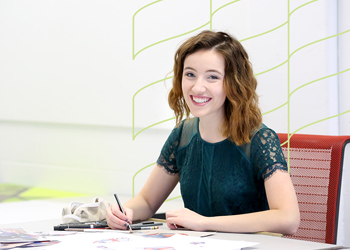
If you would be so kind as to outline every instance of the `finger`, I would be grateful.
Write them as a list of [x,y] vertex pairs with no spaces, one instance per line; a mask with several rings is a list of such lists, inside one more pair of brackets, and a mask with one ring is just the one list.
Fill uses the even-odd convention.
[[125,216],[121,211],[117,203],[112,203],[110,207],[113,214],[118,217],[125,217]]
[[112,220],[108,220],[107,222],[108,226],[112,229],[123,230],[128,230],[129,228],[129,224],[124,221],[120,220],[117,222],[116,222]]
[[177,229],[177,226],[175,224],[167,223],[167,225],[169,228],[169,229],[173,230]]
[[127,222],[130,224],[132,224],[133,216],[133,210],[128,208],[125,208],[124,210],[126,214],[127,218]]
[[166,219],[173,217],[177,217],[179,212],[179,210],[169,210],[171,211],[167,211],[166,214]]
[[172,216],[171,213],[169,214],[167,214],[166,218],[167,226],[171,229],[177,229],[179,227],[178,222],[179,224],[178,220],[179,221],[177,216]]
[[129,221],[129,219],[126,215],[121,212],[119,207],[118,204],[115,203],[111,205],[111,210],[114,215],[124,221],[127,221],[127,218]]
[[126,230],[128,228],[128,224],[123,220],[119,218],[112,212],[111,208],[107,208],[106,211],[106,220],[109,227],[113,229]]

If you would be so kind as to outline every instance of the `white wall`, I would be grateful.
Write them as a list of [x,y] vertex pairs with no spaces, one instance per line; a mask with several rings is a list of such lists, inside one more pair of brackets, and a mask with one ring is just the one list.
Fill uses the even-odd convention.
[[[338,64],[339,70],[344,70],[349,68],[350,62],[350,51],[349,47],[350,41],[350,32],[338,37]],[[349,110],[350,104],[350,100],[349,96],[350,90],[350,73],[348,70],[346,73],[339,75],[339,107],[341,111]],[[350,16],[348,15],[350,8],[350,2],[346,0],[339,0],[338,3],[339,18],[338,25],[338,33],[349,29],[350,23]],[[340,116],[340,133],[344,135],[350,135],[350,112]]]
[[[278,132],[321,134],[350,134],[350,113],[338,115],[350,110],[349,93],[349,71],[332,77],[326,77],[350,68],[350,32],[336,35],[350,29],[349,10],[349,1],[320,0],[312,2],[305,0],[243,0],[235,2],[227,0],[169,0],[156,2],[136,0],[132,1],[98,0],[0,0],[0,183],[6,182],[40,186],[96,194],[117,192],[127,196],[132,194],[132,177],[140,169],[156,161],[161,148],[174,124],[173,120],[158,124],[134,136],[146,127],[174,117],[167,105],[167,94],[172,80],[158,81],[168,76],[172,68],[174,52],[182,41],[204,29],[228,31],[237,37],[247,49],[259,82],[258,92],[262,109],[264,113],[264,122]],[[150,167],[136,176],[136,192],[140,189],[149,172]],[[283,63],[282,67],[260,74]],[[269,112],[287,102],[282,108]],[[177,189],[171,196],[179,195]],[[280,26],[272,32],[266,32]]]

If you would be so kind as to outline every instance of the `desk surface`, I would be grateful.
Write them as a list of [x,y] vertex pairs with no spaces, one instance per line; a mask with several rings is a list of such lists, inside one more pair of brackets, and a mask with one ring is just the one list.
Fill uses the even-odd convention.
[[[309,250],[313,249],[317,250],[322,249],[326,250],[331,249],[345,249],[340,246],[327,244],[296,240],[266,235],[256,234],[243,234],[221,233],[217,233],[211,238],[230,240],[243,241],[256,242],[260,244],[253,247],[244,248],[244,250],[296,250],[294,249],[303,250]],[[28,232],[43,231],[53,231],[53,226],[62,223],[60,219],[53,219],[51,220],[40,220],[33,222],[28,222],[8,224],[0,225],[0,228],[22,228]],[[168,228],[164,224],[162,228]]]
[[[49,231],[53,231],[53,226],[62,223],[60,216],[63,207],[68,204],[66,200],[56,201],[49,201],[5,203],[0,203],[0,228],[22,228],[28,232]],[[313,242],[303,241],[259,234],[247,234],[217,233],[211,237],[219,239],[243,241],[255,242],[260,243],[254,247],[244,248],[244,250],[296,250],[294,249],[303,250],[309,250],[313,249],[317,250],[322,249],[348,249],[340,246]],[[52,214],[51,219],[48,215],[39,217],[35,214],[40,214],[39,206],[42,211],[51,212],[46,210],[51,210]],[[9,223],[8,217],[13,218],[13,223]],[[164,224],[162,228],[166,228],[168,227]],[[39,205],[36,208],[35,204]],[[4,220],[7,223],[3,223]]]

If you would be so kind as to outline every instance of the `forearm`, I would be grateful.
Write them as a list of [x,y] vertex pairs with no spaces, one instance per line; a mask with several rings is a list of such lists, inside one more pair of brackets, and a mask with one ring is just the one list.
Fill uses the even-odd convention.
[[151,217],[155,212],[147,202],[141,195],[137,195],[137,196],[125,203],[123,206],[129,208],[133,210],[133,221],[140,220],[145,220]]
[[177,184],[179,180],[179,175],[170,175],[165,172],[163,168],[157,165],[153,170],[145,185],[136,197],[127,202],[124,206],[129,208],[133,210],[134,215],[132,220],[145,220],[149,218],[154,215],[159,208],[166,199]]
[[279,233],[284,234],[294,234],[299,226],[299,213],[291,213],[287,214],[284,212],[277,210],[269,210],[265,211],[246,214],[226,216],[210,217],[204,217],[201,224],[203,231],[212,230],[212,231],[231,232],[260,232],[262,231]]

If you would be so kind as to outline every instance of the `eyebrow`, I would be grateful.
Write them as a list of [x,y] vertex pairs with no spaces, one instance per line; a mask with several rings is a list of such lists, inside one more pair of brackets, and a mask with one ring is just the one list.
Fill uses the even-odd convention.
[[[214,69],[211,69],[206,71],[207,72],[215,72],[223,76],[223,74],[219,71]],[[186,67],[185,66],[184,71],[187,70],[192,70],[197,72],[194,68],[190,67]]]

